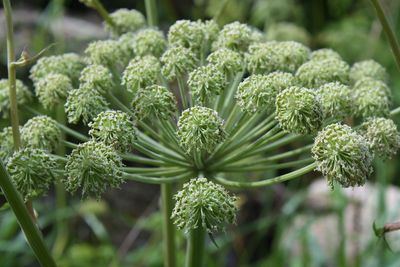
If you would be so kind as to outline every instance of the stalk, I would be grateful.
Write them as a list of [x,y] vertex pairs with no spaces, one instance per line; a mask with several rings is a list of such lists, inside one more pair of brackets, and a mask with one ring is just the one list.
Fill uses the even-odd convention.
[[158,25],[157,10],[157,8],[155,0],[145,0],[145,6],[147,18],[148,25],[153,27]]
[[173,189],[171,184],[161,184],[161,196],[162,214],[163,218],[162,222],[163,238],[164,267],[176,267],[175,236],[175,229],[171,217],[172,212],[173,208]]
[[[12,183],[10,178],[2,162],[0,160],[0,186],[7,200],[17,219],[19,224],[25,235],[26,239],[28,243],[32,249],[37,259],[42,267],[56,267],[55,261],[51,256],[37,227],[23,202],[21,197],[16,189]],[[3,1],[6,2],[8,0]]]
[[199,224],[196,229],[191,230],[188,237],[186,256],[186,260],[185,267],[203,267],[205,251],[205,237],[206,229],[200,224]]

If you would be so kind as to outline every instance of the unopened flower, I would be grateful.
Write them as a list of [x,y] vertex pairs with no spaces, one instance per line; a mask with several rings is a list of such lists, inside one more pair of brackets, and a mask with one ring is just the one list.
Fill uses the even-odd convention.
[[237,210],[236,201],[236,197],[232,196],[221,186],[209,181],[205,178],[197,178],[191,180],[182,186],[184,188],[175,195],[176,204],[172,213],[172,218],[177,227],[183,230],[186,234],[195,229],[202,227],[210,234],[219,231],[224,230],[226,225],[229,224],[235,223]]
[[97,40],[99,41],[94,41],[89,44],[84,52],[87,55],[89,63],[99,65],[103,65],[107,67],[114,66],[125,66],[125,65],[129,59],[121,48],[121,43],[116,40]]
[[59,144],[61,140],[61,131],[56,121],[51,118],[47,116],[43,115],[44,116],[37,116],[30,119],[24,125],[21,130],[21,137],[22,143],[24,147],[30,147],[45,150],[50,152],[55,150]]
[[342,119],[351,114],[351,108],[352,104],[351,91],[349,87],[338,82],[328,83],[323,85],[318,89],[317,94],[320,103],[323,111],[324,118]]
[[[9,83],[9,79],[0,79],[0,113],[3,118],[8,118],[10,109]],[[27,86],[23,84],[21,80],[16,80],[16,93],[17,103],[18,105],[22,105],[27,103],[31,101],[32,97],[32,95]]]
[[166,48],[167,43],[165,38],[163,32],[156,29],[148,28],[149,29],[144,29],[137,32],[134,36],[132,45],[133,47],[134,53],[138,56],[152,55],[156,57],[160,57]]
[[313,60],[322,61],[320,60],[333,59],[342,60],[342,57],[335,51],[331,49],[327,48],[324,48],[313,51],[310,55],[310,59]]
[[135,33],[131,32],[129,32],[120,36],[117,41],[118,41],[120,49],[125,56],[129,59],[133,58],[135,54],[134,51],[133,44],[134,46],[134,41]]
[[111,20],[113,21],[113,25],[106,22],[105,21],[104,26],[105,30],[115,36],[119,36],[125,33],[130,32],[134,32],[141,28],[146,24],[144,15],[138,11],[133,9],[129,10],[129,9],[122,8],[117,10],[110,14]]
[[329,185],[333,188],[335,181],[344,187],[349,187],[362,186],[368,177],[372,172],[372,156],[368,147],[368,143],[366,139],[352,130],[349,126],[340,124],[331,124],[320,131],[315,139],[312,151],[313,156],[317,164],[317,168],[327,179]]
[[217,38],[215,42],[214,42],[212,46],[214,51],[220,48],[226,48],[234,50],[239,52],[243,52],[247,51],[248,47],[253,40],[253,36],[252,35],[253,31],[248,25],[237,22],[233,22],[225,25],[219,33]]
[[366,61],[361,61],[356,63],[351,67],[350,72],[350,78],[352,81],[354,83],[366,77],[372,78],[376,80],[381,80],[379,81],[386,82],[388,79],[388,75],[385,68],[374,60],[364,60]]
[[293,86],[286,89],[277,95],[276,100],[276,118],[279,122],[282,129],[287,132],[302,134],[311,134],[316,132],[322,127],[322,111],[317,99],[315,91],[310,89]]
[[187,83],[191,90],[194,97],[199,99],[203,104],[206,98],[214,95],[218,95],[224,90],[226,83],[225,78],[222,72],[213,65],[207,65],[199,67],[191,72],[188,79]]
[[305,45],[309,45],[310,41],[310,37],[308,32],[303,28],[293,23],[283,22],[279,23],[276,23],[268,27],[266,35],[267,40],[272,41],[274,40],[279,41],[295,41],[301,43]]
[[114,150],[110,147],[101,142],[89,141],[88,142],[81,144],[68,156],[68,160],[65,166],[65,172],[67,176],[64,181],[66,188],[69,192],[73,193],[80,189],[82,193],[82,197],[86,197],[93,196],[100,199],[101,194],[110,188],[119,186],[123,181],[122,173],[119,168],[123,166],[120,158]]
[[73,90],[73,87],[70,78],[62,74],[51,73],[35,82],[35,91],[39,101],[45,109],[51,110],[56,106],[64,102],[69,91]]
[[132,148],[134,143],[136,139],[135,127],[133,122],[129,115],[121,111],[110,110],[99,113],[95,119],[91,122],[89,124],[90,129],[89,134],[94,140],[102,142],[107,145],[111,146],[118,151],[122,151],[123,152],[128,151]]
[[189,155],[192,152],[198,153],[203,151],[212,152],[216,147],[216,146],[225,140],[226,134],[223,127],[223,122],[215,110],[205,107],[196,106],[183,111],[179,119],[177,135],[181,145]]
[[92,64],[94,65],[89,65],[82,70],[79,80],[81,84],[85,84],[85,86],[91,87],[102,93],[104,93],[113,89],[115,85],[114,83],[112,74],[109,69],[103,66],[104,65],[100,65]]
[[234,75],[244,69],[244,62],[243,58],[241,54],[235,51],[226,48],[222,48],[213,52],[207,57],[207,61],[211,64],[214,65],[227,76],[232,75]]

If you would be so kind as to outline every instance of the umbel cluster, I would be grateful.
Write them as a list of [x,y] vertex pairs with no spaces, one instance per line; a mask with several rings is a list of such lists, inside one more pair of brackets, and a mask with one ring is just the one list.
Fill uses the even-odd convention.
[[[172,183],[187,182],[175,196],[176,204],[172,217],[178,227],[188,231],[200,223],[210,232],[221,229],[224,224],[234,222],[236,211],[235,198],[226,191],[225,187],[258,187],[298,177],[314,170],[320,171],[331,186],[355,187],[363,185],[372,171],[373,157],[391,158],[400,147],[400,138],[395,124],[391,118],[391,94],[385,69],[373,60],[360,61],[350,66],[332,49],[311,50],[303,44],[292,41],[265,41],[263,33],[245,24],[235,22],[219,27],[213,20],[205,21],[179,20],[170,27],[167,34],[155,28],[146,26],[144,15],[135,10],[120,9],[111,14],[112,24],[105,22],[104,27],[110,34],[110,39],[91,42],[82,55],[72,53],[43,57],[30,69],[30,76],[34,85],[34,94],[19,80],[17,84],[18,104],[36,115],[21,126],[22,148],[14,153],[11,128],[4,128],[0,136],[0,157],[5,162],[15,185],[26,200],[43,195],[55,180],[60,180],[71,193],[78,191],[85,197],[91,196],[98,197],[111,187],[117,187],[126,179],[150,183]],[[69,124],[83,124],[89,128],[87,136],[75,131],[49,116],[37,113],[29,104],[35,97],[49,114],[61,107]],[[0,80],[0,111],[3,117],[7,117],[9,106],[7,80]],[[285,174],[274,178],[254,181],[246,179],[247,173],[262,173],[273,169],[286,170]],[[55,155],[59,143],[72,149],[68,155]]]

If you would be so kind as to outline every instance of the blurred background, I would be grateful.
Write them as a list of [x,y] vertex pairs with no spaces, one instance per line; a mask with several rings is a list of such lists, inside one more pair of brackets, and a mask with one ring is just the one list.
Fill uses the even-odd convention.
[[[375,172],[365,187],[346,190],[336,189],[332,192],[321,177],[311,175],[286,183],[249,192],[243,191],[236,192],[240,198],[240,212],[237,225],[232,227],[225,233],[216,236],[217,248],[211,241],[208,245],[209,256],[206,267],[285,266],[332,266],[395,267],[400,266],[400,235],[395,233],[388,235],[386,240],[378,239],[373,232],[372,224],[382,225],[386,222],[400,220],[400,192],[399,187],[400,157],[383,162],[375,161]],[[372,58],[386,67],[390,75],[390,84],[393,94],[394,108],[400,104],[400,75],[381,27],[369,0],[157,0],[160,28],[166,30],[177,19],[206,19],[222,8],[219,24],[223,24],[238,20],[250,24],[264,32],[268,40],[295,40],[314,48],[328,47],[338,51],[350,65],[359,60]],[[120,189],[108,192],[101,201],[87,200],[83,201],[77,196],[68,198],[67,209],[54,211],[55,197],[53,193],[33,204],[39,215],[39,222],[48,243],[63,267],[83,267],[162,266],[161,232],[158,197],[158,187],[129,182]],[[90,40],[107,38],[99,15],[76,0],[29,0],[13,1],[17,53],[21,53],[24,49],[33,55],[51,43],[56,43],[50,53],[81,52]],[[0,267],[23,267],[38,266],[11,211],[5,207],[0,212]],[[381,0],[395,30],[400,36],[400,0]],[[103,4],[110,12],[119,8],[134,8],[145,14],[143,1],[103,0]],[[0,78],[6,78],[6,57],[4,17],[0,12]],[[56,237],[56,225],[61,219],[69,222],[62,239]],[[18,78],[31,85],[28,76],[29,68],[19,69]],[[184,256],[184,237],[179,233],[180,252],[178,259],[182,267]],[[0,129],[9,123],[5,120],[0,119]],[[27,119],[27,115],[22,114],[22,122]],[[266,173],[266,178],[274,173]]]

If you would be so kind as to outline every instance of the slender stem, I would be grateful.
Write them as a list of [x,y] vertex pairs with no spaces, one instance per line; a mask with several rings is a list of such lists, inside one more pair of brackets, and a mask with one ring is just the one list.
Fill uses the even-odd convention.
[[170,183],[174,183],[178,181],[182,181],[188,178],[190,178],[190,173],[185,173],[181,175],[173,177],[174,178],[167,178],[151,177],[133,174],[125,173],[123,173],[123,176],[125,179],[139,182],[151,184],[159,184]]
[[19,224],[25,235],[26,239],[28,243],[32,249],[39,262],[42,267],[56,267],[55,262],[51,256],[37,227],[33,221],[21,197],[12,183],[10,178],[2,162],[0,160],[0,186],[7,200],[17,219]]
[[185,92],[185,85],[182,77],[181,76],[177,76],[178,87],[181,98],[182,104],[182,106],[184,110],[188,108],[189,107],[187,99],[187,96]]
[[187,242],[186,261],[185,267],[203,267],[205,252],[205,238],[206,230],[200,223],[196,228],[191,230],[189,234]]
[[400,50],[398,42],[395,34],[389,23],[381,4],[379,0],[371,0],[371,2],[374,8],[386,35],[390,44],[392,51],[398,67],[400,70]]
[[394,116],[400,113],[400,107],[398,107],[394,109],[390,112],[390,116]]
[[225,118],[227,114],[231,111],[232,107],[233,104],[234,106],[236,102],[234,101],[233,100],[234,95],[241,80],[243,78],[244,72],[239,72],[241,73],[237,73],[236,76],[235,76],[231,86],[228,90],[223,107],[222,108],[222,117]]
[[116,26],[114,22],[107,11],[99,0],[94,0],[90,1],[83,1],[86,5],[96,10],[107,23],[114,27]]
[[172,212],[174,204],[173,197],[173,188],[171,184],[161,184],[161,196],[162,214],[163,218],[162,223],[163,234],[164,260],[164,267],[176,267],[175,236],[175,229],[171,217]]
[[158,25],[157,10],[157,8],[155,0],[145,0],[145,5],[146,13],[147,17],[148,25],[154,27]]

